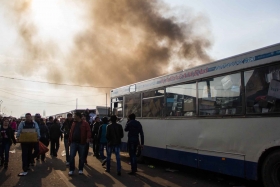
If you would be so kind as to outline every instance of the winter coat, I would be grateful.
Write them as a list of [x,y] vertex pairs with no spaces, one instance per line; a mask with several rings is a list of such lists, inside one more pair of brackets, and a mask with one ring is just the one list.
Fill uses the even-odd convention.
[[10,145],[13,143],[16,144],[16,139],[15,141],[14,133],[15,131],[10,127],[9,127],[6,129],[3,128],[3,126],[1,126],[0,131],[1,136],[0,139],[0,146],[4,140],[5,138],[6,140],[6,138],[2,136],[2,131],[5,130],[6,130],[7,140],[8,140]]
[[139,121],[135,120],[131,120],[126,124],[125,131],[128,132],[128,142],[139,142],[139,135],[140,133],[141,141],[141,145],[144,145],[144,135],[141,123]]
[[121,125],[117,123],[112,123],[114,124],[111,124],[107,126],[106,137],[108,142],[108,146],[113,146],[122,144],[121,143],[121,139],[123,138],[124,134],[123,129]]
[[98,142],[103,143],[103,144],[107,143],[106,134],[106,129],[108,124],[103,124],[99,127],[98,136]]
[[72,125],[74,121],[72,120],[70,121],[66,119],[61,128],[61,130],[64,134],[64,138],[67,139],[69,138],[70,130]]
[[[90,126],[89,125],[86,121],[82,121],[80,128],[81,134],[81,142],[79,143],[84,144],[88,141],[86,140],[90,140],[91,136]],[[73,132],[75,128],[76,124],[76,122],[72,122],[74,123],[72,124],[69,136],[69,144],[71,144],[73,139]]]
[[59,137],[62,137],[62,133],[60,129],[60,124],[56,123],[54,123],[50,128],[50,139],[59,139]]

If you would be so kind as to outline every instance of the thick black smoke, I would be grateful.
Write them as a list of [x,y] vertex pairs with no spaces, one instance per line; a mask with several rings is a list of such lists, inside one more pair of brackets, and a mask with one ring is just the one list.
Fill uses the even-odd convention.
[[[210,33],[205,35],[198,34],[200,29],[205,29],[205,18],[188,13],[188,19],[184,22],[173,17],[166,16],[171,10],[161,0],[96,0],[92,1],[84,0],[79,3],[86,3],[86,17],[87,27],[74,38],[74,46],[69,53],[64,62],[65,71],[57,71],[50,69],[47,77],[52,81],[59,81],[63,78],[74,83],[84,84],[95,86],[104,86],[117,87],[139,81],[158,76],[168,72],[172,66],[173,71],[196,65],[194,63],[207,63],[212,60],[206,52],[211,46],[211,42]],[[23,46],[27,55],[34,60],[43,59],[54,58],[56,54],[56,48],[55,41],[47,44],[40,42],[40,38],[36,38],[36,25],[29,23],[22,17],[28,16],[29,7],[32,1],[20,1],[19,5],[13,6],[14,16],[17,20],[17,25],[18,31],[24,42]],[[181,61],[182,63],[176,63],[177,59]],[[31,67],[29,71],[35,71]]]

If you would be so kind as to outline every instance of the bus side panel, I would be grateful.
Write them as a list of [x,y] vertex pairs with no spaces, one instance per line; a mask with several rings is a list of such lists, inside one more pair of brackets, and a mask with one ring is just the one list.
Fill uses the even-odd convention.
[[198,154],[194,152],[187,152],[176,150],[166,149],[166,161],[171,162],[188,166],[197,168],[197,162]]
[[200,153],[198,163],[198,168],[206,170],[224,174],[228,175],[235,176],[243,178],[245,177],[245,167],[244,158],[243,156],[243,160],[236,159],[224,157],[220,157],[207,155],[201,155]]
[[258,164],[254,162],[246,161],[245,171],[246,173],[246,178],[252,180],[258,180],[258,172],[257,174],[258,168]]

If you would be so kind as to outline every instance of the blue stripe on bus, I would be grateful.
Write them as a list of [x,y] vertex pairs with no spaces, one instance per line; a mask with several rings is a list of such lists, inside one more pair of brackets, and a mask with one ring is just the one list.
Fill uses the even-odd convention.
[[[149,157],[161,160],[178,164],[206,170],[224,174],[253,180],[257,180],[257,163],[235,159],[229,158],[222,159],[222,157],[211,156],[207,155],[200,155],[196,153],[186,152],[176,150],[159,148],[149,146],[145,146],[142,152],[143,156]],[[122,151],[127,151],[127,144],[122,142]]]

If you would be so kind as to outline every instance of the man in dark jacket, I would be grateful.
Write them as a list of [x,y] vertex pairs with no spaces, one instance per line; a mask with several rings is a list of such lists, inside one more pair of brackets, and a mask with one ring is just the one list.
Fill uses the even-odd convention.
[[[47,148],[49,144],[49,138],[50,138],[49,134],[49,130],[47,126],[44,122],[41,121],[38,125],[40,130],[40,140]],[[44,162],[45,160],[45,153],[41,155],[41,161]],[[37,157],[37,160],[39,160],[40,156],[39,154]]]
[[62,133],[60,129],[60,124],[58,120],[59,119],[55,119],[54,122],[55,123],[51,126],[50,131],[51,148],[54,158],[55,157],[57,157],[57,153],[59,148],[59,140],[60,136],[62,139]]
[[64,143],[66,155],[66,165],[68,166],[70,161],[69,146],[68,142],[69,140],[69,135],[72,124],[74,121],[72,117],[72,115],[73,114],[69,113],[67,114],[67,118],[63,124],[61,128],[61,130],[64,134]]
[[114,151],[116,156],[117,166],[117,174],[120,175],[121,175],[121,170],[120,153],[121,139],[122,139],[124,135],[122,126],[120,124],[116,123],[117,119],[117,117],[118,116],[114,115],[112,117],[111,115],[111,120],[112,124],[108,125],[107,128],[106,134],[107,142],[107,159],[106,172],[110,172],[110,167],[111,155],[112,151]]
[[49,120],[46,125],[47,125],[47,126],[50,131],[50,127],[53,125],[54,121],[53,117],[51,116],[50,115]]
[[[46,124],[48,128],[49,132],[50,131],[50,127],[54,124],[54,120],[52,116],[50,116],[48,122]],[[50,149],[50,155],[53,155],[51,148]],[[50,141],[49,139],[49,143],[50,145]]]
[[90,125],[90,113],[89,109],[86,109],[83,114],[85,115],[86,120]]
[[99,158],[99,148],[98,133],[99,129],[101,125],[100,118],[98,117],[95,118],[95,123],[93,125],[92,135],[93,143],[93,151],[95,157],[96,155],[96,158]]
[[[41,125],[42,127],[44,123],[42,119],[41,120],[41,115],[38,113],[36,113],[35,116],[35,121],[38,125],[39,129]],[[34,149],[33,154],[36,155],[36,156],[39,160],[38,156],[39,152],[39,142],[35,142],[37,143],[34,143]],[[32,166],[34,166],[35,162],[34,159],[31,159],[30,164]]]
[[69,175],[73,175],[75,168],[75,158],[77,151],[79,155],[79,174],[83,174],[83,170],[85,158],[85,153],[86,143],[89,143],[91,138],[91,133],[89,124],[85,121],[82,120],[82,115],[80,112],[76,112],[75,115],[75,120],[73,124],[72,125],[69,136],[70,152],[70,168]]
[[[130,121],[126,124],[125,131],[128,132],[128,146],[130,158],[131,167],[131,171],[129,174],[134,176],[137,171],[137,164],[136,155],[137,147],[139,146],[142,148],[143,148],[144,142],[144,135],[141,123],[140,122],[136,120],[136,117],[134,113],[133,113],[128,116],[129,120]],[[141,145],[139,145],[139,134],[140,134],[141,140]]]

